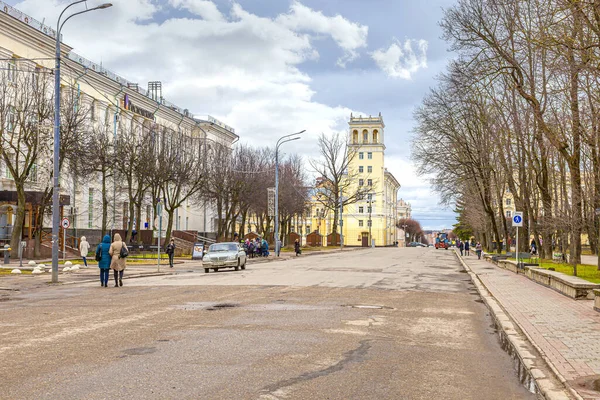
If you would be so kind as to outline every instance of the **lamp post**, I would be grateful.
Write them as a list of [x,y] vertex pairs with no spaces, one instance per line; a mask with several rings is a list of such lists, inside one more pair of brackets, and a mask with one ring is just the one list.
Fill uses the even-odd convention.
[[299,135],[305,132],[303,129],[302,131],[280,137],[276,144],[275,155],[275,239],[275,252],[277,257],[279,257],[280,250],[279,245],[279,227],[278,202],[278,187],[279,183],[278,158],[278,151],[280,146],[285,143],[296,140],[300,139]]
[[59,165],[60,137],[60,64],[61,60],[60,45],[61,30],[65,23],[70,19],[75,16],[92,11],[111,7],[112,3],[105,3],[96,7],[71,14],[61,23],[62,18],[67,9],[74,5],[84,2],[85,0],[78,0],[65,7],[58,18],[57,24],[55,52],[55,101],[54,126],[53,185],[52,218],[52,283],[58,283],[58,268],[59,248],[58,244],[59,230],[59,209],[60,205],[59,198],[60,193],[59,176],[60,172]]

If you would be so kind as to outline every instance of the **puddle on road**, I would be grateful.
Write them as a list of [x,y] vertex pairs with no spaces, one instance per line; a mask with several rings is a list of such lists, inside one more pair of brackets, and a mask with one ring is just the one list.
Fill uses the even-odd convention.
[[242,305],[238,303],[228,303],[206,302],[190,302],[183,305],[179,305],[175,306],[176,309],[190,311],[195,311],[199,310],[210,311],[223,310],[235,308],[243,308],[244,310],[255,311],[297,311],[320,310],[324,310],[333,309],[333,307],[283,303],[278,302],[269,304],[262,304]]

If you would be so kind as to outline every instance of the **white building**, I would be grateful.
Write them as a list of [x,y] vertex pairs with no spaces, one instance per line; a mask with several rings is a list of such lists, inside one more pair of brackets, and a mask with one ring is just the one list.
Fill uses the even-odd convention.
[[[202,118],[193,116],[187,109],[183,109],[165,100],[162,96],[161,82],[149,82],[146,90],[93,62],[73,53],[68,45],[63,43],[61,47],[62,52],[61,75],[62,87],[77,89],[77,103],[90,109],[86,123],[90,129],[101,121],[111,126],[117,138],[119,125],[125,122],[145,127],[155,127],[181,133],[197,139],[224,144],[229,147],[239,139],[234,129],[210,116]],[[0,72],[12,73],[52,74],[54,69],[56,31],[0,1]],[[61,213],[71,219],[70,235],[79,236],[83,232],[100,229],[102,214],[100,190],[97,174],[93,173],[83,182],[75,182],[67,170],[61,174]],[[213,233],[215,214],[211,206],[188,201],[175,212],[173,230],[188,230]],[[32,227],[36,219],[36,203],[48,183],[49,176],[42,171],[51,169],[51,153],[46,156],[36,164],[36,176],[31,178],[27,188],[28,203],[25,218],[24,240],[31,239]],[[8,235],[15,217],[11,206],[16,204],[15,185],[3,161],[0,165],[0,237]],[[127,202],[122,185],[113,182],[117,195],[110,198],[109,229],[125,229],[128,221]],[[151,199],[147,198],[141,206],[142,221],[135,221],[137,231],[152,227],[154,219]],[[50,227],[50,218],[46,217],[44,226]],[[43,129],[52,130],[51,123]],[[10,124],[5,121],[5,128]]]

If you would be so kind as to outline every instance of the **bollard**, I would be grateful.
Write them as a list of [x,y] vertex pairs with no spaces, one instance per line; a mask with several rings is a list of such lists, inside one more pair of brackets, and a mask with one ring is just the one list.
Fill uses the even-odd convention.
[[4,245],[4,265],[8,265],[10,262],[10,252],[11,250],[8,244]]

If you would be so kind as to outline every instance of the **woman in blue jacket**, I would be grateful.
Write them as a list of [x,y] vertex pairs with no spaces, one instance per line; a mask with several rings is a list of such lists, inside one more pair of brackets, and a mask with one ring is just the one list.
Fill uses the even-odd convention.
[[105,235],[102,242],[98,246],[96,250],[96,260],[100,254],[100,258],[101,257],[98,263],[100,270],[100,274],[101,286],[107,287],[108,279],[110,268],[112,258],[109,253],[109,250],[111,246],[111,240],[109,235]]

